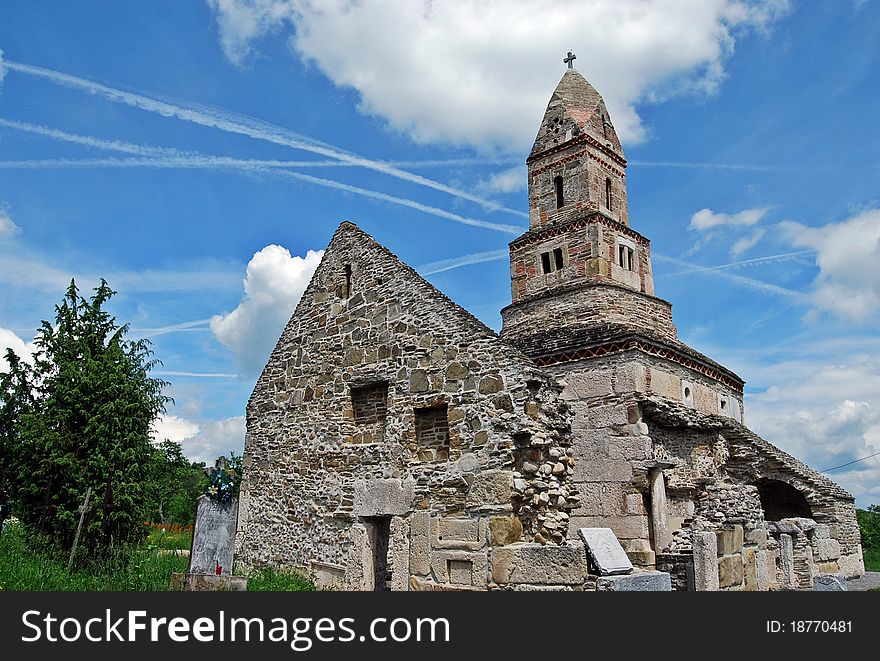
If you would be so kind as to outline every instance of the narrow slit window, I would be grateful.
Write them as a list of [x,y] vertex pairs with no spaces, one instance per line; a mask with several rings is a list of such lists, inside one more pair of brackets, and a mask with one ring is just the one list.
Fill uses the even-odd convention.
[[554,185],[556,200],[556,208],[558,209],[564,206],[563,178],[562,176],[558,176],[554,178]]
[[344,268],[344,280],[342,284],[342,290],[341,292],[342,298],[348,298],[351,294],[352,268],[350,264],[346,264]]
[[618,265],[625,268],[625,255],[626,247],[622,245],[618,245]]
[[606,178],[605,184],[606,200],[606,207],[610,212],[612,209],[612,184],[610,178]]
[[602,126],[603,135],[606,139],[608,138],[607,127],[607,123],[606,119],[604,115],[601,116]]
[[634,270],[634,252],[631,248],[627,248],[627,268],[630,272]]
[[541,253],[542,271],[545,275],[552,271],[550,256],[550,252]]
[[555,265],[555,270],[561,270],[563,267],[563,253],[561,248],[557,248],[553,250],[554,263]]

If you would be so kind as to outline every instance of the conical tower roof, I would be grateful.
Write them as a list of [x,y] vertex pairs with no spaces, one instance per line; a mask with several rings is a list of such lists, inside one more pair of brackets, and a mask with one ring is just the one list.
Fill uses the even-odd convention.
[[567,69],[551,96],[531,152],[531,157],[586,133],[614,151],[623,159],[623,152],[602,97],[596,89],[576,69]]

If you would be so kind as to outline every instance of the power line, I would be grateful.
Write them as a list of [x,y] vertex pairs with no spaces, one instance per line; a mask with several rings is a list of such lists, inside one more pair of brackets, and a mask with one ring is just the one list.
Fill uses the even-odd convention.
[[829,472],[863,461],[879,455],[880,455],[880,451],[873,454],[832,468],[825,469],[819,472]]

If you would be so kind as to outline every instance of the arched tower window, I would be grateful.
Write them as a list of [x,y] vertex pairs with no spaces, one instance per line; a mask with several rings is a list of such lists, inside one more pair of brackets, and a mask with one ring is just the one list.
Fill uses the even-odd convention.
[[610,211],[612,210],[612,186],[610,178],[606,178],[605,183],[606,204],[606,208]]
[[563,177],[561,176],[556,176],[554,179],[554,185],[556,200],[556,208],[558,209],[564,206]]

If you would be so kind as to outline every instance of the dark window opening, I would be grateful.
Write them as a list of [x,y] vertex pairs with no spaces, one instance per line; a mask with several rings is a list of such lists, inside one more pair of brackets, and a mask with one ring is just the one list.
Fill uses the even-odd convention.
[[381,516],[379,517],[365,517],[364,522],[368,528],[369,538],[372,548],[374,576],[373,591],[390,591],[390,583],[392,575],[388,560],[388,555],[390,532],[390,516]]
[[618,265],[623,268],[633,272],[635,263],[635,254],[633,249],[624,245],[618,245]]
[[785,518],[793,518],[797,517],[812,518],[812,512],[809,504],[802,492],[784,481],[770,479],[763,479],[758,482],[757,486],[765,520],[770,521],[778,521]]
[[541,253],[542,270],[544,274],[549,274],[552,270],[551,265],[550,254],[549,252]]
[[346,264],[344,268],[344,281],[342,286],[341,295],[342,298],[348,298],[351,294],[352,268],[350,264]]
[[448,408],[446,404],[429,407],[415,410],[415,424],[416,438],[419,450],[419,459],[423,461],[444,461],[448,459],[450,440],[448,420]]
[[553,250],[554,261],[555,263],[555,269],[560,271],[563,267],[563,253],[561,248],[557,248]]
[[603,135],[606,139],[608,138],[607,127],[607,121],[604,115],[601,115],[601,118]]
[[610,178],[606,178],[605,186],[606,192],[606,207],[610,212],[612,209],[612,186]]
[[564,200],[563,185],[563,176],[558,176],[554,178],[554,185],[556,200],[556,208],[558,209],[564,206],[565,202]]
[[388,382],[381,382],[351,388],[351,397],[355,424],[364,428],[362,442],[379,442],[383,441],[387,410]]

